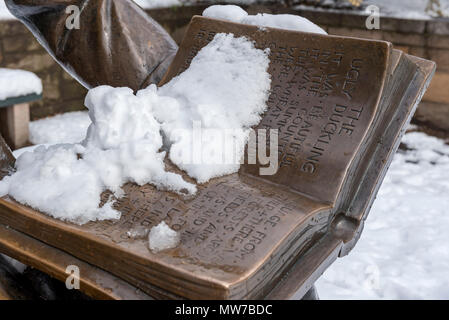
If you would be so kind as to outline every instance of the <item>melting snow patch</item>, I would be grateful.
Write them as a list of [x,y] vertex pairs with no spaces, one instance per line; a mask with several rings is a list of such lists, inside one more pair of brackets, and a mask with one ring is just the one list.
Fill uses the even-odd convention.
[[149,246],[152,252],[157,253],[164,250],[175,248],[179,244],[180,240],[180,235],[175,231],[170,228],[165,222],[161,222],[160,224],[152,228],[149,234]]
[[358,244],[348,256],[335,262],[317,282],[320,298],[329,299],[447,299],[449,295],[449,232],[449,216],[446,211],[449,206],[449,146],[441,140],[416,131],[405,135],[403,141],[409,149],[397,153],[380,189]]

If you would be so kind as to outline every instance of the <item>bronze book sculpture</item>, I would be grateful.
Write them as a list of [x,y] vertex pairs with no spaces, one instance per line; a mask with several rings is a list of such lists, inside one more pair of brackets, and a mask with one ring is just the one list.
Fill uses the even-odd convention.
[[[126,86],[136,90],[143,87],[150,83],[158,83],[170,64],[178,48],[176,44],[164,29],[152,19],[131,0],[92,0],[5,0],[9,10],[25,24],[39,41],[60,64],[67,71],[87,88],[105,84],[117,87]],[[79,9],[79,21],[77,25],[70,26],[67,21],[72,21],[70,17],[77,13],[66,9],[75,6]]]
[[[122,291],[132,286],[144,292],[138,297],[205,299],[280,299],[303,296],[322,273],[337,257],[347,254],[358,240],[368,213],[403,134],[435,70],[435,64],[397,51],[388,42],[320,35],[245,25],[195,16],[191,22],[179,50],[160,83],[164,84],[188,67],[193,56],[219,33],[231,33],[254,40],[258,48],[271,48],[269,73],[272,77],[271,95],[268,102],[268,110],[258,127],[279,130],[279,170],[274,176],[259,176],[259,165],[243,165],[239,173],[215,179],[201,186],[197,197],[187,200],[169,192],[158,191],[151,186],[125,185],[126,195],[116,203],[122,214],[121,220],[90,223],[81,227],[56,220],[19,204],[7,197],[0,200],[0,223],[13,229],[0,227],[0,251],[64,280],[64,264],[79,263],[85,269],[84,288],[91,296],[115,298],[130,297]],[[148,229],[164,221],[181,234],[181,243],[177,248],[155,253],[149,251],[146,237],[130,239],[126,232],[144,227]],[[5,173],[13,168],[14,160],[5,144],[1,143],[0,160]],[[10,4],[28,1],[6,1]],[[127,74],[121,81],[130,81]],[[106,76],[104,83],[111,84]],[[90,84],[98,84],[98,78]]]

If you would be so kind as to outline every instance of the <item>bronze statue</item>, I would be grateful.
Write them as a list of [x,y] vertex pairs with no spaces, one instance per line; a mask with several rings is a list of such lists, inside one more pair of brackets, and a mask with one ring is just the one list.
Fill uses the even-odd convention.
[[[137,90],[152,83],[158,83],[166,71],[178,49],[176,44],[164,29],[131,0],[4,0],[11,12],[26,25],[39,41],[48,51],[68,72],[88,89],[99,85],[124,86]],[[80,23],[71,23],[73,19],[78,19]]]

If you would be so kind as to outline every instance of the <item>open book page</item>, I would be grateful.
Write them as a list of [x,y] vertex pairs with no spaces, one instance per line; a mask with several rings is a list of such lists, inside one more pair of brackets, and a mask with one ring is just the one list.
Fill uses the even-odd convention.
[[[213,38],[216,33],[224,32],[247,37],[255,41],[257,47],[271,49],[271,62],[269,71],[272,76],[271,94],[268,103],[269,108],[257,129],[279,130],[279,143],[278,148],[279,160],[277,173],[273,175],[266,175],[261,178],[277,184],[287,186],[297,192],[324,202],[334,203],[349,169],[365,139],[369,139],[368,133],[379,110],[379,104],[384,86],[391,49],[391,45],[385,42],[354,39],[293,32],[273,29],[262,29],[257,27],[213,20],[201,17],[194,17],[181,47],[167,74],[163,80],[163,84],[186,68],[195,54]],[[241,173],[260,177],[260,169],[266,165],[244,164]],[[269,138],[266,143],[269,150]]]

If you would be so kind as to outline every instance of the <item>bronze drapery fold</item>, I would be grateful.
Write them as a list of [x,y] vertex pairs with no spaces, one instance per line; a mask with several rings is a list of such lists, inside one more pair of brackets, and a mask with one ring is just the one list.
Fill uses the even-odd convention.
[[[6,4],[11,12],[26,25],[39,41],[58,62],[69,73],[88,89],[100,85],[110,85],[116,87],[121,87],[125,86],[137,90],[151,83],[157,84],[165,73],[178,49],[177,45],[166,31],[131,0],[5,0]],[[76,11],[70,10],[74,6],[79,9],[79,29],[66,27],[74,20]]]

